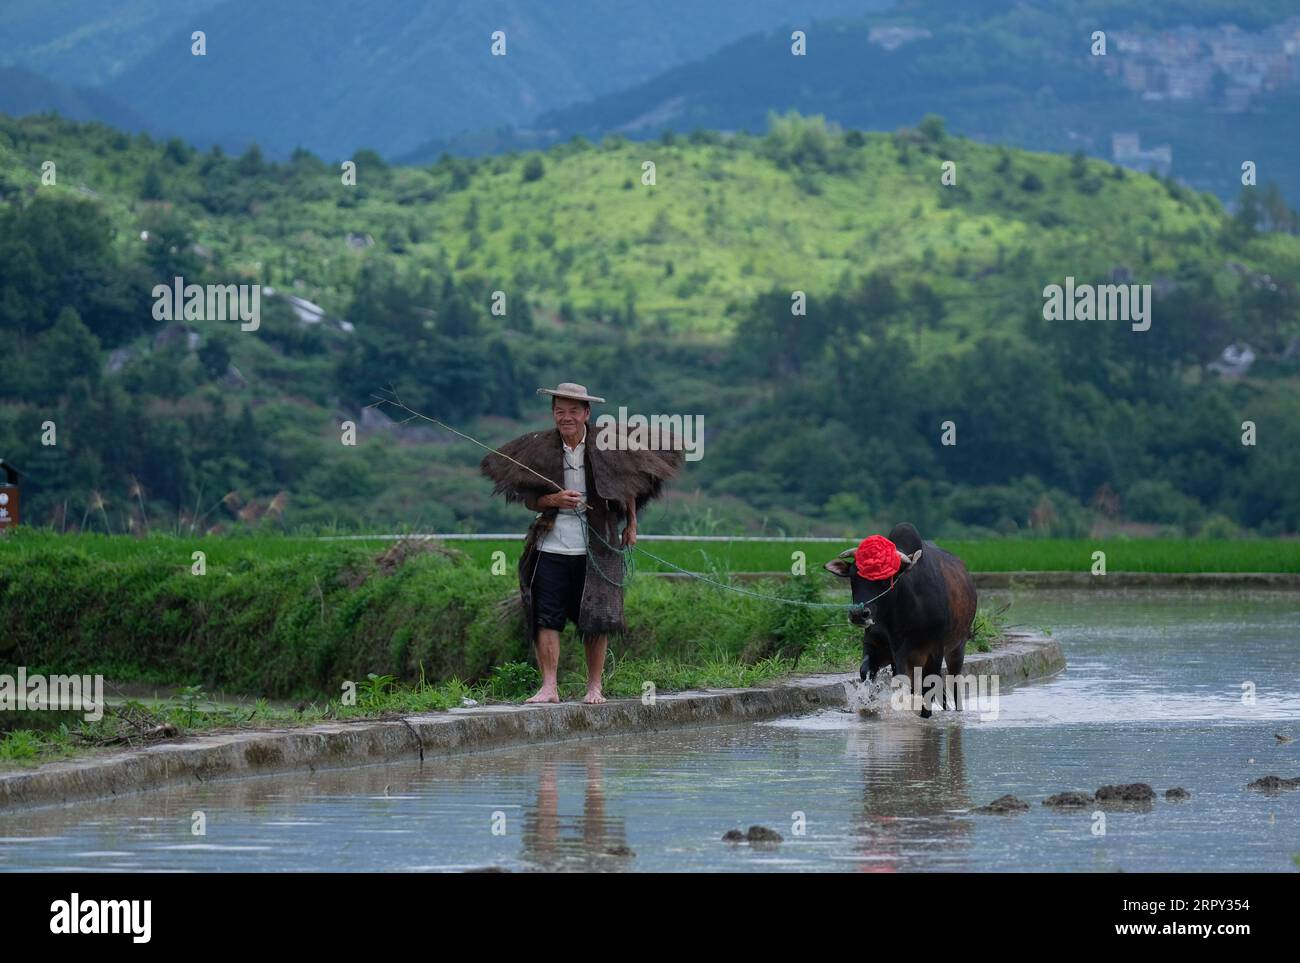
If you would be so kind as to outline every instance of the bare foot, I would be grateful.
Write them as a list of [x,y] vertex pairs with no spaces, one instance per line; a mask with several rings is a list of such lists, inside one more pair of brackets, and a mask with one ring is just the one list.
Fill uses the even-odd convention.
[[524,701],[526,704],[545,703],[559,703],[560,701],[556,688],[552,687],[543,686],[534,696]]
[[598,687],[594,689],[589,689],[584,699],[584,704],[599,704],[607,702]]

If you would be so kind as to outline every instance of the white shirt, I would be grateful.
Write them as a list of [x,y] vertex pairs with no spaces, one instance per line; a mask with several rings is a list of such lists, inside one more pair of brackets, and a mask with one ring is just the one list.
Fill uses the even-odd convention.
[[[554,525],[539,547],[539,551],[567,555],[586,555],[585,526],[579,516],[586,510],[581,509],[559,509]],[[581,492],[585,499],[586,490],[585,471],[585,449],[586,427],[584,423],[582,440],[573,448],[562,441],[564,468],[564,484],[566,489]]]

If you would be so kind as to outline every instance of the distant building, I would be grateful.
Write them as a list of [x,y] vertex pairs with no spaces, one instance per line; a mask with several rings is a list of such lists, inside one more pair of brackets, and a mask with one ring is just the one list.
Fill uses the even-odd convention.
[[887,26],[885,27],[871,27],[868,36],[868,43],[880,46],[887,51],[892,51],[906,44],[917,40],[930,38],[932,34],[928,29],[902,26]]
[[1172,148],[1168,145],[1162,145],[1152,148],[1142,149],[1139,134],[1132,132],[1113,132],[1112,137],[1112,159],[1118,165],[1145,172],[1154,170],[1162,176],[1167,175],[1172,165]]
[[1123,61],[1122,66],[1122,77],[1124,85],[1133,91],[1144,91],[1149,87],[1148,68],[1145,64],[1134,61]]
[[1255,353],[1248,344],[1241,342],[1235,342],[1224,349],[1219,359],[1206,365],[1208,370],[1213,371],[1225,377],[1240,377],[1246,374],[1256,359]]
[[325,309],[304,298],[292,295],[287,295],[286,299],[301,322],[305,324],[319,324],[325,316]]
[[1230,24],[1201,27],[1184,27],[1140,34],[1117,31],[1111,34],[1116,57],[1096,58],[1098,68],[1147,101],[1191,101],[1214,102],[1232,113],[1249,109],[1251,101],[1264,92],[1292,87],[1300,76],[1300,17],[1293,17],[1255,33]]
[[1166,68],[1167,91],[1170,100],[1194,100],[1204,99],[1210,90],[1214,67],[1209,62],[1195,62],[1180,64],[1170,64]]

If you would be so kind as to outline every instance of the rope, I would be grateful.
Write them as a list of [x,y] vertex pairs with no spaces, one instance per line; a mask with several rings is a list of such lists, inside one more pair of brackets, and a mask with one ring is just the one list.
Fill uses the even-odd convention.
[[815,602],[757,592],[709,578],[699,573],[688,570],[637,546],[625,549],[612,545],[597,531],[591,527],[584,515],[578,515],[585,531],[594,534],[608,549],[620,552],[623,558],[625,576],[623,582],[615,582],[604,573],[591,550],[589,538],[587,542],[589,559],[598,573],[609,583],[622,589],[633,574],[630,562],[633,552],[637,552],[678,572],[721,589],[750,597],[782,604],[815,608],[861,610],[890,592],[896,585],[898,579],[891,579],[890,587],[869,600],[859,603],[837,603]]
[[396,400],[384,398],[374,395],[378,400],[365,408],[377,407],[385,403],[392,404],[401,409],[410,413],[410,417],[397,424],[404,424],[417,418],[425,420],[437,425],[491,453],[495,454],[532,473],[559,491],[564,491],[563,487],[559,485],[539,472],[495,448],[491,447],[439,420],[415,411],[401,401],[395,389],[390,386],[389,390]]
[[[761,593],[718,581],[688,570],[637,546],[624,548],[610,544],[598,531],[595,536],[609,549],[621,554],[622,580],[616,582],[605,573],[592,550],[589,535],[594,531],[582,510],[575,510],[574,514],[583,525],[588,560],[597,573],[610,584],[622,589],[636,573],[632,553],[637,551],[660,564],[717,588],[765,601],[811,608],[862,610],[894,589],[897,579],[891,579],[890,587],[865,603],[836,603],[814,602]],[[428,421],[478,446],[511,462],[535,475],[559,491],[564,491],[563,487],[534,469],[439,420],[416,411],[403,403],[391,384],[389,389],[394,399],[380,398],[369,407],[377,407],[382,404],[392,404],[410,414],[400,425],[418,418]],[[585,509],[589,506],[584,501],[578,509]]]

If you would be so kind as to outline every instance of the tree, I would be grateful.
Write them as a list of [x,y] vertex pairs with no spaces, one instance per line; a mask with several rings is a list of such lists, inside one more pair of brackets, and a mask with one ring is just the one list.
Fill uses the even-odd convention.
[[944,120],[938,115],[932,113],[924,116],[918,126],[919,131],[926,141],[933,145],[937,145],[943,143],[947,137]]
[[352,158],[359,170],[363,168],[367,171],[384,172],[388,171],[388,165],[376,151],[367,148],[358,150]]
[[346,315],[355,325],[355,335],[336,369],[336,383],[342,397],[357,407],[374,401],[373,395],[391,383],[410,406],[439,417],[466,417],[489,411],[498,412],[506,402],[495,389],[489,351],[480,335],[479,317],[469,296],[445,271],[436,275],[399,272],[392,264],[374,260],[363,268]]
[[825,169],[828,165],[833,145],[833,131],[822,115],[805,117],[792,110],[783,115],[772,112],[768,114],[768,132],[763,142],[765,152],[781,167],[794,166],[803,169]]
[[65,306],[60,312],[54,325],[40,341],[37,357],[37,392],[42,401],[52,401],[64,393],[69,383],[76,378],[84,378],[92,385],[98,382],[100,375],[100,344],[83,322],[75,309]]
[[60,309],[70,305],[101,342],[112,345],[152,323],[144,298],[154,282],[143,276],[139,264],[120,261],[112,242],[113,229],[106,215],[92,203],[71,198],[40,196],[24,207],[0,207],[0,321],[26,334],[41,332],[53,325]]
[[225,339],[213,336],[206,339],[198,351],[198,359],[210,378],[214,380],[221,378],[226,374],[231,360],[231,356]]
[[1263,199],[1261,205],[1262,213],[1270,230],[1291,233],[1296,232],[1297,222],[1297,215],[1288,205],[1276,181],[1270,181],[1263,189]]
[[524,165],[522,175],[523,182],[533,182],[542,179],[545,173],[545,167],[542,159],[540,155],[532,155]]
[[237,171],[240,176],[248,178],[255,177],[262,173],[266,166],[259,146],[253,142],[238,160]]
[[146,170],[143,180],[140,193],[141,198],[145,200],[162,200],[164,190],[163,183],[157,165],[150,165]]
[[174,210],[161,210],[154,208],[142,220],[142,225],[149,236],[144,248],[146,262],[152,270],[157,282],[167,283],[177,276],[196,281],[201,269],[200,261],[193,250],[194,237],[191,225],[185,218]]
[[167,141],[164,151],[164,157],[172,163],[178,166],[187,165],[193,152],[179,137],[173,137]]
[[1231,224],[1230,236],[1235,242],[1240,243],[1247,241],[1254,237],[1257,232],[1261,217],[1261,210],[1255,187],[1243,187],[1239,196],[1238,208],[1232,219]]

